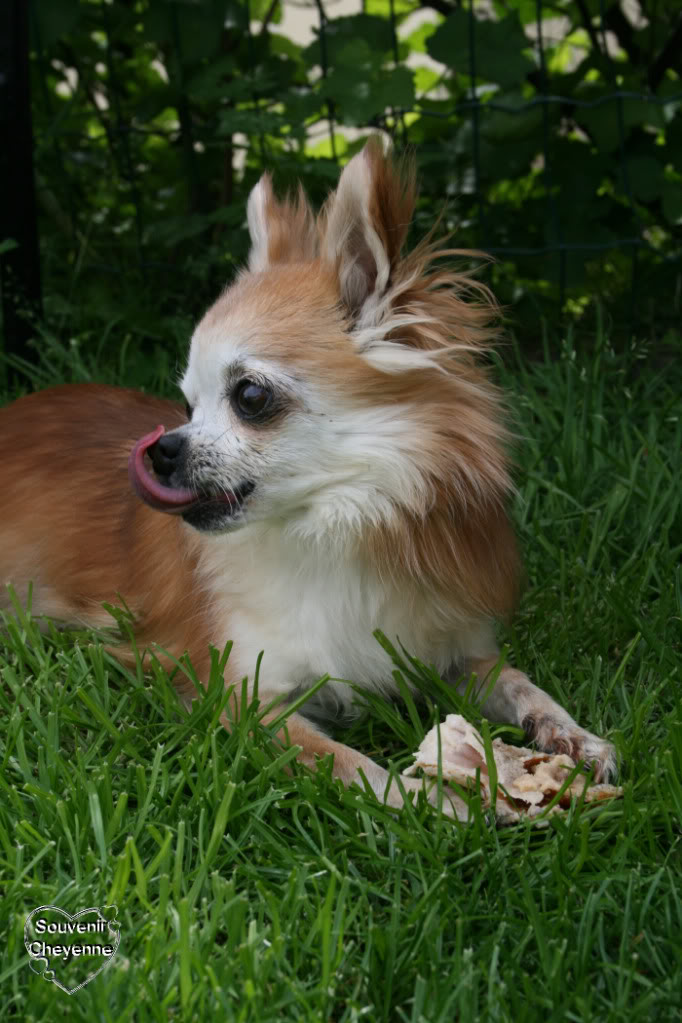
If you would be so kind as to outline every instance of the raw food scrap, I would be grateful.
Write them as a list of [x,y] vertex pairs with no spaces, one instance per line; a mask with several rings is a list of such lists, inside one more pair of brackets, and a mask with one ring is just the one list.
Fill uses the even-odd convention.
[[[547,811],[547,807],[577,764],[572,758],[564,754],[553,755],[507,744],[498,738],[491,743],[497,772],[497,794],[495,810],[499,823],[512,823],[521,819],[561,812],[569,807],[572,799],[584,795],[585,803],[622,796],[623,788],[607,784],[590,784],[584,775],[578,774],[563,793],[556,805]],[[451,714],[439,725],[433,727],[425,737],[415,756],[415,762],[402,773],[407,776],[415,775],[418,769],[431,776],[438,775],[439,733],[442,777],[444,781],[453,781],[466,788],[475,783],[478,770],[482,806],[491,807],[491,786],[482,736],[462,715]]]

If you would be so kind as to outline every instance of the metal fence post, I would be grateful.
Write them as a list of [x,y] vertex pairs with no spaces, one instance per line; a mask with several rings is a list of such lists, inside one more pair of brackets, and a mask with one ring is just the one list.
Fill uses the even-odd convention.
[[4,351],[25,358],[35,358],[35,354],[27,345],[32,332],[30,316],[41,311],[40,267],[33,164],[33,142],[30,98],[28,4],[25,0],[6,0],[0,6],[0,137],[3,141],[0,150],[0,284],[2,296]]

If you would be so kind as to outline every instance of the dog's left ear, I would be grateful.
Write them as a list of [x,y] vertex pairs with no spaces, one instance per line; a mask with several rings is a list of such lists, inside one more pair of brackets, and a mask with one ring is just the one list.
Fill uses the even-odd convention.
[[278,263],[308,262],[317,256],[318,243],[315,219],[304,192],[301,186],[295,198],[289,197],[283,200],[277,200],[274,194],[270,175],[265,173],[250,193],[247,208],[247,220],[252,243],[249,259],[249,271],[261,272]]
[[395,163],[385,151],[380,136],[371,138],[360,153],[353,157],[342,172],[337,190],[329,197],[318,219],[321,241],[321,256],[337,273],[341,298],[354,325],[369,326],[376,322],[379,304],[389,285],[392,271],[397,261],[411,221],[415,202],[415,177],[412,162]]

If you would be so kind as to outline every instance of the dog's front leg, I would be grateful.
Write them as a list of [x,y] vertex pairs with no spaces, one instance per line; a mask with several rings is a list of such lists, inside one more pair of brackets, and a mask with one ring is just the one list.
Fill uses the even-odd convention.
[[616,754],[613,745],[584,729],[558,704],[523,673],[508,666],[503,666],[491,690],[490,685],[498,660],[492,658],[483,660],[469,660],[466,665],[467,677],[458,684],[458,691],[465,692],[471,672],[476,675],[475,692],[485,696],[481,709],[483,714],[493,720],[509,722],[519,726],[545,751],[566,754],[594,768],[596,781],[607,779],[616,772]]
[[[296,759],[315,770],[320,759],[330,754],[333,756],[333,776],[340,779],[346,787],[355,782],[363,787],[363,775],[378,798],[389,806],[401,809],[404,805],[404,798],[395,779],[391,779],[389,772],[369,758],[351,747],[331,739],[299,713],[292,713],[276,734],[278,739],[287,745],[296,745],[302,748]],[[442,810],[446,815],[466,821],[468,816],[468,805],[446,786],[442,786]],[[438,789],[433,779],[400,778],[406,796],[424,790],[433,806],[439,804]],[[278,716],[279,711],[272,711],[264,716],[263,723],[267,725]]]

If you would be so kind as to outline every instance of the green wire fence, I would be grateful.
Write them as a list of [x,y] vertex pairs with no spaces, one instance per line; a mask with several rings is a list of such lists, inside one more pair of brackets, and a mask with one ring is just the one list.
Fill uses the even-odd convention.
[[[682,229],[682,87],[678,55],[682,50],[682,13],[676,0],[554,0],[487,0],[483,2],[370,0],[341,16],[329,2],[309,0],[317,21],[313,42],[295,42],[278,28],[287,0],[32,0],[28,9],[35,176],[24,175],[23,188],[36,193],[45,312],[67,325],[115,317],[144,339],[170,327],[177,335],[247,254],[244,205],[249,189],[265,167],[283,190],[301,178],[315,201],[321,201],[338,178],[338,168],[373,130],[388,132],[399,150],[410,146],[416,155],[422,180],[415,235],[441,217],[458,245],[487,250],[496,258],[491,281],[517,321],[533,331],[541,318],[579,317],[597,299],[622,332],[663,331],[680,323]],[[1,266],[28,244],[31,225],[12,222],[11,211],[0,225]],[[6,346],[13,346],[5,299],[17,278],[3,272]]]

